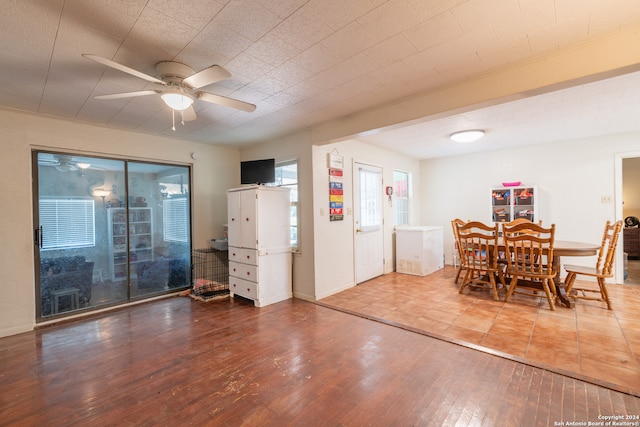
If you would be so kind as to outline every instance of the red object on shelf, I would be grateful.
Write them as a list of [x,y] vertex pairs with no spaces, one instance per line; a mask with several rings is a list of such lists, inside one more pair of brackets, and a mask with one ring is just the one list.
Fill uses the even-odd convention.
[[513,187],[518,186],[522,183],[519,181],[515,181],[517,182],[504,182],[501,184],[505,187]]

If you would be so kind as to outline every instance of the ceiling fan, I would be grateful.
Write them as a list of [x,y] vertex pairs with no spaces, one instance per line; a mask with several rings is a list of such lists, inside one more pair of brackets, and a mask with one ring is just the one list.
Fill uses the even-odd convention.
[[71,156],[61,155],[49,155],[41,153],[38,157],[38,164],[44,166],[50,166],[55,167],[58,171],[62,172],[77,171],[81,169],[84,169],[90,166],[90,164],[75,161]]
[[87,58],[104,65],[156,84],[156,88],[146,90],[95,96],[95,99],[115,99],[151,95],[160,95],[164,102],[172,109],[174,116],[174,123],[173,130],[175,130],[175,111],[181,111],[182,121],[196,120],[196,114],[192,105],[195,99],[199,99],[208,102],[241,110],[247,112],[252,112],[257,108],[254,104],[199,90],[201,88],[230,77],[231,75],[227,70],[217,65],[213,65],[197,73],[190,67],[182,63],[171,61],[159,62],[156,66],[157,78],[141,72],[103,57],[91,54],[82,54]]

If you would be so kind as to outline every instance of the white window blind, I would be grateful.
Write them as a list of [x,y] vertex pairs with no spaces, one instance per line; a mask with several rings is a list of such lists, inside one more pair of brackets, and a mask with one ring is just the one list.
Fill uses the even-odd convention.
[[163,200],[163,232],[164,240],[170,242],[180,242],[185,243],[189,242],[189,231],[188,198],[172,198]]
[[94,200],[82,199],[39,199],[39,210],[40,224],[42,228],[42,249],[51,249],[85,247],[95,246],[95,209]]

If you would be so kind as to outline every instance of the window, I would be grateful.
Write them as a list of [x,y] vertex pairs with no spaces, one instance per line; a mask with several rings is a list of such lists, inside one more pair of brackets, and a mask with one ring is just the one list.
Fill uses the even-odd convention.
[[275,172],[275,185],[290,188],[290,210],[291,232],[291,245],[295,251],[298,247],[298,215],[299,211],[298,206],[298,187],[297,164],[296,160],[291,161],[277,162]]
[[394,190],[393,194],[394,202],[394,224],[399,225],[408,224],[409,200],[409,174],[405,172],[395,171],[393,173],[393,186]]
[[95,211],[94,200],[82,199],[39,199],[39,217],[42,230],[42,250],[53,249],[72,248],[91,247],[95,246]]
[[178,242],[185,243],[189,242],[189,216],[188,205],[189,201],[186,197],[163,199],[163,232],[164,240],[168,242]]
[[382,219],[382,208],[380,205],[380,195],[382,194],[381,173],[377,171],[361,168],[359,172],[360,200],[360,228],[364,231],[376,229],[381,225]]

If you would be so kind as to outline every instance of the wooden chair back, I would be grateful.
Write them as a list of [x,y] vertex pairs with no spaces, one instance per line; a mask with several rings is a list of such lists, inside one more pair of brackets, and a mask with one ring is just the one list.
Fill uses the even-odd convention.
[[464,223],[455,223],[456,233],[459,243],[461,262],[462,268],[467,270],[460,289],[460,294],[470,282],[487,283],[491,285],[495,300],[499,300],[497,288],[495,280],[496,275],[504,282],[500,269],[497,265],[497,258],[499,238],[499,227],[497,223],[492,226],[490,226],[478,221],[471,221]]
[[490,226],[478,221],[469,221],[469,222],[457,225],[457,233],[460,243],[460,247],[462,259],[462,264],[470,268],[484,268],[496,259],[494,255],[497,251],[498,225]]
[[[504,232],[505,226],[509,228],[522,224],[537,224],[538,226],[542,226],[542,221],[540,220],[536,223],[535,223],[527,218],[518,218],[514,220],[509,222],[503,222],[501,223],[502,229],[503,234]],[[527,232],[526,228],[525,230],[521,231],[522,232]]]
[[[524,223],[532,223],[534,222],[527,218],[522,217],[524,218],[517,218],[509,222],[502,221],[502,223],[503,223],[511,227],[512,226]],[[538,225],[542,225],[542,221],[538,221]]]
[[608,220],[605,225],[601,246],[598,252],[598,256],[596,264],[596,270],[600,270],[605,277],[613,277],[612,270],[614,263],[616,250],[618,239],[622,226],[622,221],[618,221],[612,224]]
[[464,270],[464,266],[462,264],[462,256],[463,256],[457,230],[457,226],[465,224],[466,222],[458,218],[451,220],[451,222],[454,240],[454,244],[457,257],[459,263],[457,273],[454,282],[457,284],[463,270]]
[[507,270],[510,272],[516,272],[525,274],[529,277],[541,277],[555,275],[553,271],[553,247],[555,235],[555,223],[548,228],[542,226],[531,222],[527,222],[509,226],[503,223],[503,237],[505,248],[507,263]]
[[[504,226],[510,228],[516,225],[523,224],[533,224],[533,222],[527,218],[518,218],[509,222],[504,222],[506,221],[501,222],[501,234],[504,234]],[[499,251],[499,255],[498,262],[504,265],[507,264],[506,257],[506,252],[502,251]],[[537,225],[542,226],[542,222],[541,220],[537,222]]]
[[[589,267],[578,265],[564,265],[567,275],[565,282],[567,294],[572,297],[606,302],[608,310],[612,310],[612,305],[606,285],[606,279],[613,276],[613,268],[618,238],[622,227],[622,221],[618,221],[612,224],[607,220],[604,230],[603,236],[595,267]],[[586,283],[579,287],[574,286],[577,275],[582,275],[596,278],[598,284],[598,288],[594,289]],[[595,294],[600,294],[595,297],[590,295]]]
[[458,218],[451,220],[451,222],[454,240],[456,244],[456,249],[459,257],[461,254],[460,246],[458,245],[459,241],[459,238],[457,230],[458,226],[463,225],[467,222]]
[[506,302],[517,288],[523,288],[529,291],[529,295],[538,297],[537,292],[543,290],[546,296],[552,311],[556,308],[554,303],[556,291],[554,280],[556,274],[553,263],[553,256],[555,233],[555,223],[547,228],[537,224],[530,222],[509,226],[503,223],[503,238],[506,255],[507,267],[507,275],[511,276],[511,281],[505,298]]

